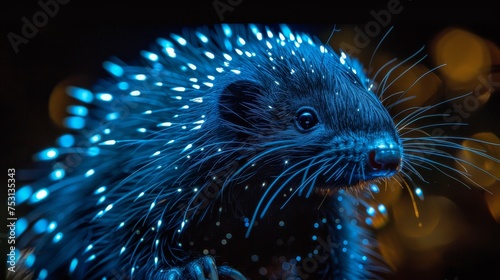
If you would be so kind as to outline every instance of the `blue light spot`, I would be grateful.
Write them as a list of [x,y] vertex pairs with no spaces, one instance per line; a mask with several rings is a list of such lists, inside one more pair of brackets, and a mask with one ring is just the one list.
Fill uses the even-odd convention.
[[57,227],[57,223],[54,221],[53,221],[48,225],[47,230],[47,232],[50,233]]
[[34,225],[33,228],[36,233],[41,233],[45,232],[48,226],[48,224],[47,220],[43,219],[39,219]]
[[75,141],[74,136],[69,134],[67,134],[60,136],[57,140],[58,145],[59,145],[62,147],[69,147],[73,146],[73,145]]
[[368,258],[366,256],[362,256],[361,260],[362,259],[364,261],[366,261]]
[[422,201],[424,198],[423,192],[421,188],[416,188],[415,191],[415,193]]
[[366,224],[369,225],[373,225],[373,222],[371,218],[366,218],[365,221]]
[[89,140],[91,143],[95,143],[101,140],[101,138],[102,138],[100,134],[97,134],[93,135],[93,136],[89,138]]
[[204,43],[207,43],[209,41],[207,37],[203,34],[197,31],[196,33],[195,33],[198,38]]
[[104,131],[104,134],[110,134],[111,130],[108,128],[107,127]]
[[339,230],[343,229],[342,228],[342,225],[339,224],[335,227]]
[[222,26],[223,31],[227,38],[228,37],[232,36],[232,30],[229,25],[225,24],[220,25]]
[[347,252],[347,248],[343,247],[345,248],[342,248],[342,252],[345,252],[343,253]]
[[48,196],[49,192],[47,189],[44,188],[39,190],[33,195],[32,195],[30,200],[32,203],[36,203],[44,199]]
[[317,240],[317,236],[315,235],[313,235],[312,238],[312,240],[315,240],[313,241]]
[[106,196],[101,196],[103,197],[100,197],[97,203],[98,204],[100,204],[104,202],[106,198]]
[[29,254],[26,258],[24,262],[24,263],[28,268],[32,267],[33,263],[34,264],[36,257],[34,254]]
[[146,80],[146,75],[142,74],[138,74],[134,76],[135,79],[139,81],[143,81]]
[[94,253],[93,255],[92,255],[86,260],[87,262],[90,261],[94,260],[96,257]]
[[83,176],[88,177],[92,176],[95,172],[95,170],[93,169],[89,169],[85,174],[85,175]]
[[100,99],[100,100],[108,102],[108,101],[112,101],[113,100],[113,96],[111,94],[107,93],[98,93],[96,96],[96,98]]
[[212,53],[207,51],[206,53],[205,51],[205,54],[208,58],[213,59],[215,58],[215,55]]
[[26,229],[28,225],[28,223],[27,219],[23,218],[21,218],[17,220],[15,230],[16,236],[20,236]]
[[109,121],[117,119],[121,116],[120,115],[118,112],[115,112],[107,114],[105,118],[107,119],[105,120],[111,120]]
[[125,225],[124,221],[123,223],[122,221],[118,227],[119,228],[123,227]]
[[347,239],[346,241],[345,239],[342,243],[344,244],[342,245],[347,245],[348,243]]
[[94,190],[94,194],[99,194],[105,191],[106,191],[106,186],[103,186],[99,187],[95,192]]
[[183,38],[180,36],[175,34],[171,34],[171,37],[179,43],[180,45],[185,46],[187,43],[187,41]]
[[313,227],[314,225],[314,228],[319,228],[319,224],[318,223],[314,223]]
[[339,201],[339,202],[343,200],[343,197],[342,196],[338,196],[337,200]]
[[117,85],[117,87],[121,90],[127,90],[129,88],[129,84],[126,82],[119,82]]
[[60,232],[58,233],[54,236],[53,241],[55,243],[59,242],[63,237],[63,233]]
[[366,208],[368,209],[366,210],[369,215],[371,216],[375,215],[375,209],[372,207],[368,207],[370,208]]
[[71,114],[84,117],[87,116],[88,112],[88,110],[86,107],[77,105],[71,105],[67,107],[67,112]]
[[93,98],[93,94],[88,90],[82,88],[70,86],[70,87],[67,88],[67,94],[72,97],[85,103],[89,103],[92,102]]
[[245,40],[243,38],[239,37],[237,41],[239,46],[242,46],[246,44]]
[[124,247],[122,247],[120,251],[120,255],[124,252],[126,248]]
[[65,175],[65,171],[62,169],[57,169],[50,173],[49,178],[55,181],[56,180],[58,180],[64,177]]
[[138,128],[137,131],[143,133],[147,132],[146,131],[146,129],[144,128]]
[[93,245],[91,244],[89,244],[86,248],[84,252],[87,252],[93,248]]
[[28,186],[24,186],[17,191],[16,194],[16,201],[20,204],[27,200],[32,194],[32,189],[31,187],[27,185]]
[[159,58],[157,54],[147,51],[141,51],[140,54],[145,58],[149,60],[154,62],[159,60],[157,59]]
[[81,117],[76,116],[72,116],[70,117],[66,117],[63,122],[65,126],[71,129],[82,129],[85,125],[85,119]]
[[385,205],[381,204],[378,206],[378,210],[382,213],[386,213],[386,209]]
[[363,239],[362,242],[362,244],[366,246],[370,244],[369,243],[368,239]]
[[301,261],[301,257],[299,256],[298,255],[295,259],[299,262]]
[[380,191],[378,186],[376,184],[372,184],[371,183],[370,188],[373,193],[379,193],[379,191]]
[[100,149],[97,147],[90,147],[87,151],[87,155],[91,156],[95,156],[99,154],[100,153]]
[[104,68],[104,69],[113,75],[119,77],[123,75],[124,71],[124,69],[120,66],[114,63],[107,61],[106,61],[102,64]]
[[114,140],[108,140],[102,143],[104,145],[115,145],[116,143],[116,141]]
[[78,260],[79,259],[75,258],[71,261],[69,271],[70,274],[73,273],[76,268],[77,264],[78,264]]
[[42,269],[39,274],[38,276],[38,280],[42,280],[47,278],[46,277],[48,276],[48,273],[46,269]]

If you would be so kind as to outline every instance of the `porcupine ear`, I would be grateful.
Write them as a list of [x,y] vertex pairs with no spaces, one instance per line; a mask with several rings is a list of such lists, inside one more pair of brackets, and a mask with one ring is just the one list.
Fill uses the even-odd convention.
[[242,80],[230,84],[222,90],[218,106],[221,119],[237,127],[248,128],[252,127],[252,122],[258,117],[256,114],[252,114],[256,107],[257,98],[262,94],[262,87],[255,82],[247,80]]

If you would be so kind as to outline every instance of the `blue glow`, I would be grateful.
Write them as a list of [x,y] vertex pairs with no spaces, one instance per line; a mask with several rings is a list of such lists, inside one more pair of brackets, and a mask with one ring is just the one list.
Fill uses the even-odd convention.
[[314,225],[314,228],[319,228],[319,224],[318,223],[314,223],[313,227]]
[[141,56],[142,56],[147,59],[154,62],[158,61],[159,58],[157,54],[147,51],[144,51],[144,50],[140,52]]
[[121,255],[125,250],[127,248],[123,247],[122,247],[119,254]]
[[90,147],[87,152],[87,155],[91,156],[95,156],[99,154],[100,153],[100,149],[97,147]]
[[89,103],[92,102],[93,98],[93,94],[88,90],[82,88],[70,86],[70,87],[67,88],[67,94],[72,97],[85,103]]
[[78,263],[78,259],[76,258],[74,258],[71,262],[70,264],[69,271],[70,274],[73,273],[76,268]]
[[32,267],[33,263],[34,264],[36,257],[34,254],[29,254],[26,258],[24,262],[24,263],[28,268]]
[[93,169],[89,169],[85,174],[85,175],[83,176],[88,177],[92,176],[95,172],[95,170]]
[[185,39],[180,36],[175,34],[171,34],[171,37],[181,45],[184,46],[188,43],[187,42]]
[[195,33],[198,38],[204,43],[208,43],[209,39],[203,34],[198,31]]
[[230,41],[226,39],[225,41],[224,39],[224,45],[226,49],[226,50],[231,51],[232,51],[232,45]]
[[342,225],[339,224],[335,227],[339,230],[343,229],[342,228]]
[[415,190],[415,194],[422,200],[424,199],[424,197],[422,189],[417,187]]
[[62,169],[57,169],[50,173],[49,177],[50,179],[56,181],[54,180],[58,180],[64,177],[65,175],[65,171]]
[[46,269],[42,269],[39,274],[38,277],[38,279],[36,280],[41,280],[46,279],[46,278],[48,275],[48,273]]
[[106,192],[106,186],[103,186],[99,187],[95,192],[94,190],[94,194],[99,194],[104,192],[105,190]]
[[108,128],[107,128],[104,130],[104,134],[108,134],[112,131]]
[[289,38],[289,39],[293,41],[294,40],[294,36],[292,32],[288,26],[289,25],[284,24],[280,24],[281,31],[283,32],[284,36]]
[[134,76],[134,80],[135,79],[139,81],[143,81],[146,80],[146,75],[142,74],[138,74]]
[[58,233],[54,236],[53,241],[55,243],[59,242],[63,237],[63,233],[60,232]]
[[121,115],[117,112],[115,112],[107,114],[105,118],[107,119],[105,120],[115,120],[119,118],[120,116]]
[[46,231],[48,226],[48,224],[47,220],[43,219],[39,219],[34,225],[33,228],[36,233],[42,233]]
[[244,46],[246,43],[244,39],[240,37],[239,37],[237,41],[239,46]]
[[298,255],[295,259],[299,262],[301,261],[301,257],[299,256]]
[[59,154],[58,150],[54,148],[51,148],[44,150],[36,154],[34,157],[37,160],[50,160],[56,158]]
[[366,246],[370,244],[369,243],[368,238],[367,240],[366,238],[362,240],[362,244]]
[[378,186],[376,184],[372,184],[371,183],[370,188],[373,193],[379,193],[379,191],[380,191]]
[[93,255],[92,255],[86,260],[87,262],[90,261],[94,260],[96,257],[94,253]]
[[129,84],[126,82],[119,82],[117,85],[117,87],[121,90],[127,90],[129,88]]
[[98,93],[96,96],[96,98],[100,99],[102,101],[106,101],[106,102],[114,100],[113,99],[113,95],[112,95],[108,93]]
[[102,143],[104,145],[115,145],[116,143],[116,141],[114,140],[108,140]]
[[61,136],[57,139],[57,141],[58,145],[62,147],[69,147],[73,146],[73,145],[75,141],[74,136],[70,134],[65,134]]
[[89,244],[86,248],[84,252],[87,252],[93,248],[93,245],[91,244]]
[[375,215],[375,209],[372,207],[368,207],[370,208],[367,208],[366,212],[371,216]]
[[97,203],[98,205],[103,203],[105,201],[106,197],[107,196],[104,196],[100,197]]
[[47,231],[48,233],[52,232],[56,227],[57,229],[57,222],[53,221],[48,225]]
[[212,53],[207,51],[206,53],[205,51],[205,54],[208,58],[213,59],[215,58],[215,55]]
[[30,200],[32,203],[36,203],[44,199],[48,196],[49,192],[47,189],[44,188],[39,190],[33,195],[32,195]]
[[85,125],[85,119],[81,117],[76,116],[72,116],[70,117],[66,117],[63,122],[65,126],[71,129],[82,129]]
[[26,218],[19,218],[16,223],[15,231],[16,235],[16,236],[20,236],[26,229],[28,225],[28,222]]
[[123,75],[124,73],[124,69],[120,66],[114,63],[107,61],[105,61],[102,65],[104,69],[113,75],[119,77]]
[[381,204],[378,206],[378,210],[382,213],[386,213],[386,209],[385,205]]
[[71,105],[67,107],[67,112],[71,114],[84,117],[87,116],[88,112],[88,110],[86,107],[77,105]]
[[33,190],[32,190],[31,186],[27,185],[19,189],[16,193],[16,202],[20,204],[27,200],[32,194]]
[[93,135],[93,136],[89,138],[89,140],[91,143],[95,143],[101,140],[101,138],[102,138],[100,134],[97,134]]
[[222,26],[223,31],[226,36],[227,37],[231,37],[232,35],[232,30],[229,25],[225,24],[220,25]]

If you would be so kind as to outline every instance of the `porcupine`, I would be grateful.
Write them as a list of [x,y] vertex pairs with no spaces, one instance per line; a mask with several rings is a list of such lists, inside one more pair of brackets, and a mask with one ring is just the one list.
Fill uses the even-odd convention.
[[[377,95],[371,89],[372,85],[358,61],[334,50],[315,37],[290,30],[285,24],[277,32],[266,26],[221,24],[212,28],[201,28],[159,39],[154,49],[140,52],[147,63],[136,67],[113,59],[103,64],[112,76],[92,89],[69,87],[67,93],[81,103],[68,109],[75,115],[66,119],[66,125],[76,132],[58,138],[58,146],[39,152],[38,159],[53,162],[53,168],[46,178],[23,187],[18,191],[17,201],[34,209],[18,222],[21,248],[25,249],[24,265],[35,279],[180,279],[257,278],[361,279],[374,278],[383,265],[376,251],[376,244],[358,217],[360,193],[377,181],[403,174],[406,163],[402,140],[392,118]],[[422,115],[426,110],[419,110],[414,116]]]

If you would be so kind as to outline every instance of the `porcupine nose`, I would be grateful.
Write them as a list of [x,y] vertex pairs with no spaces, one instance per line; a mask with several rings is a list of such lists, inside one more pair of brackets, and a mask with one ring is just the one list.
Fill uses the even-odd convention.
[[367,175],[375,177],[386,176],[390,176],[395,174],[400,168],[401,162],[401,152],[398,145],[390,143],[382,143],[374,147],[368,152],[367,167]]

